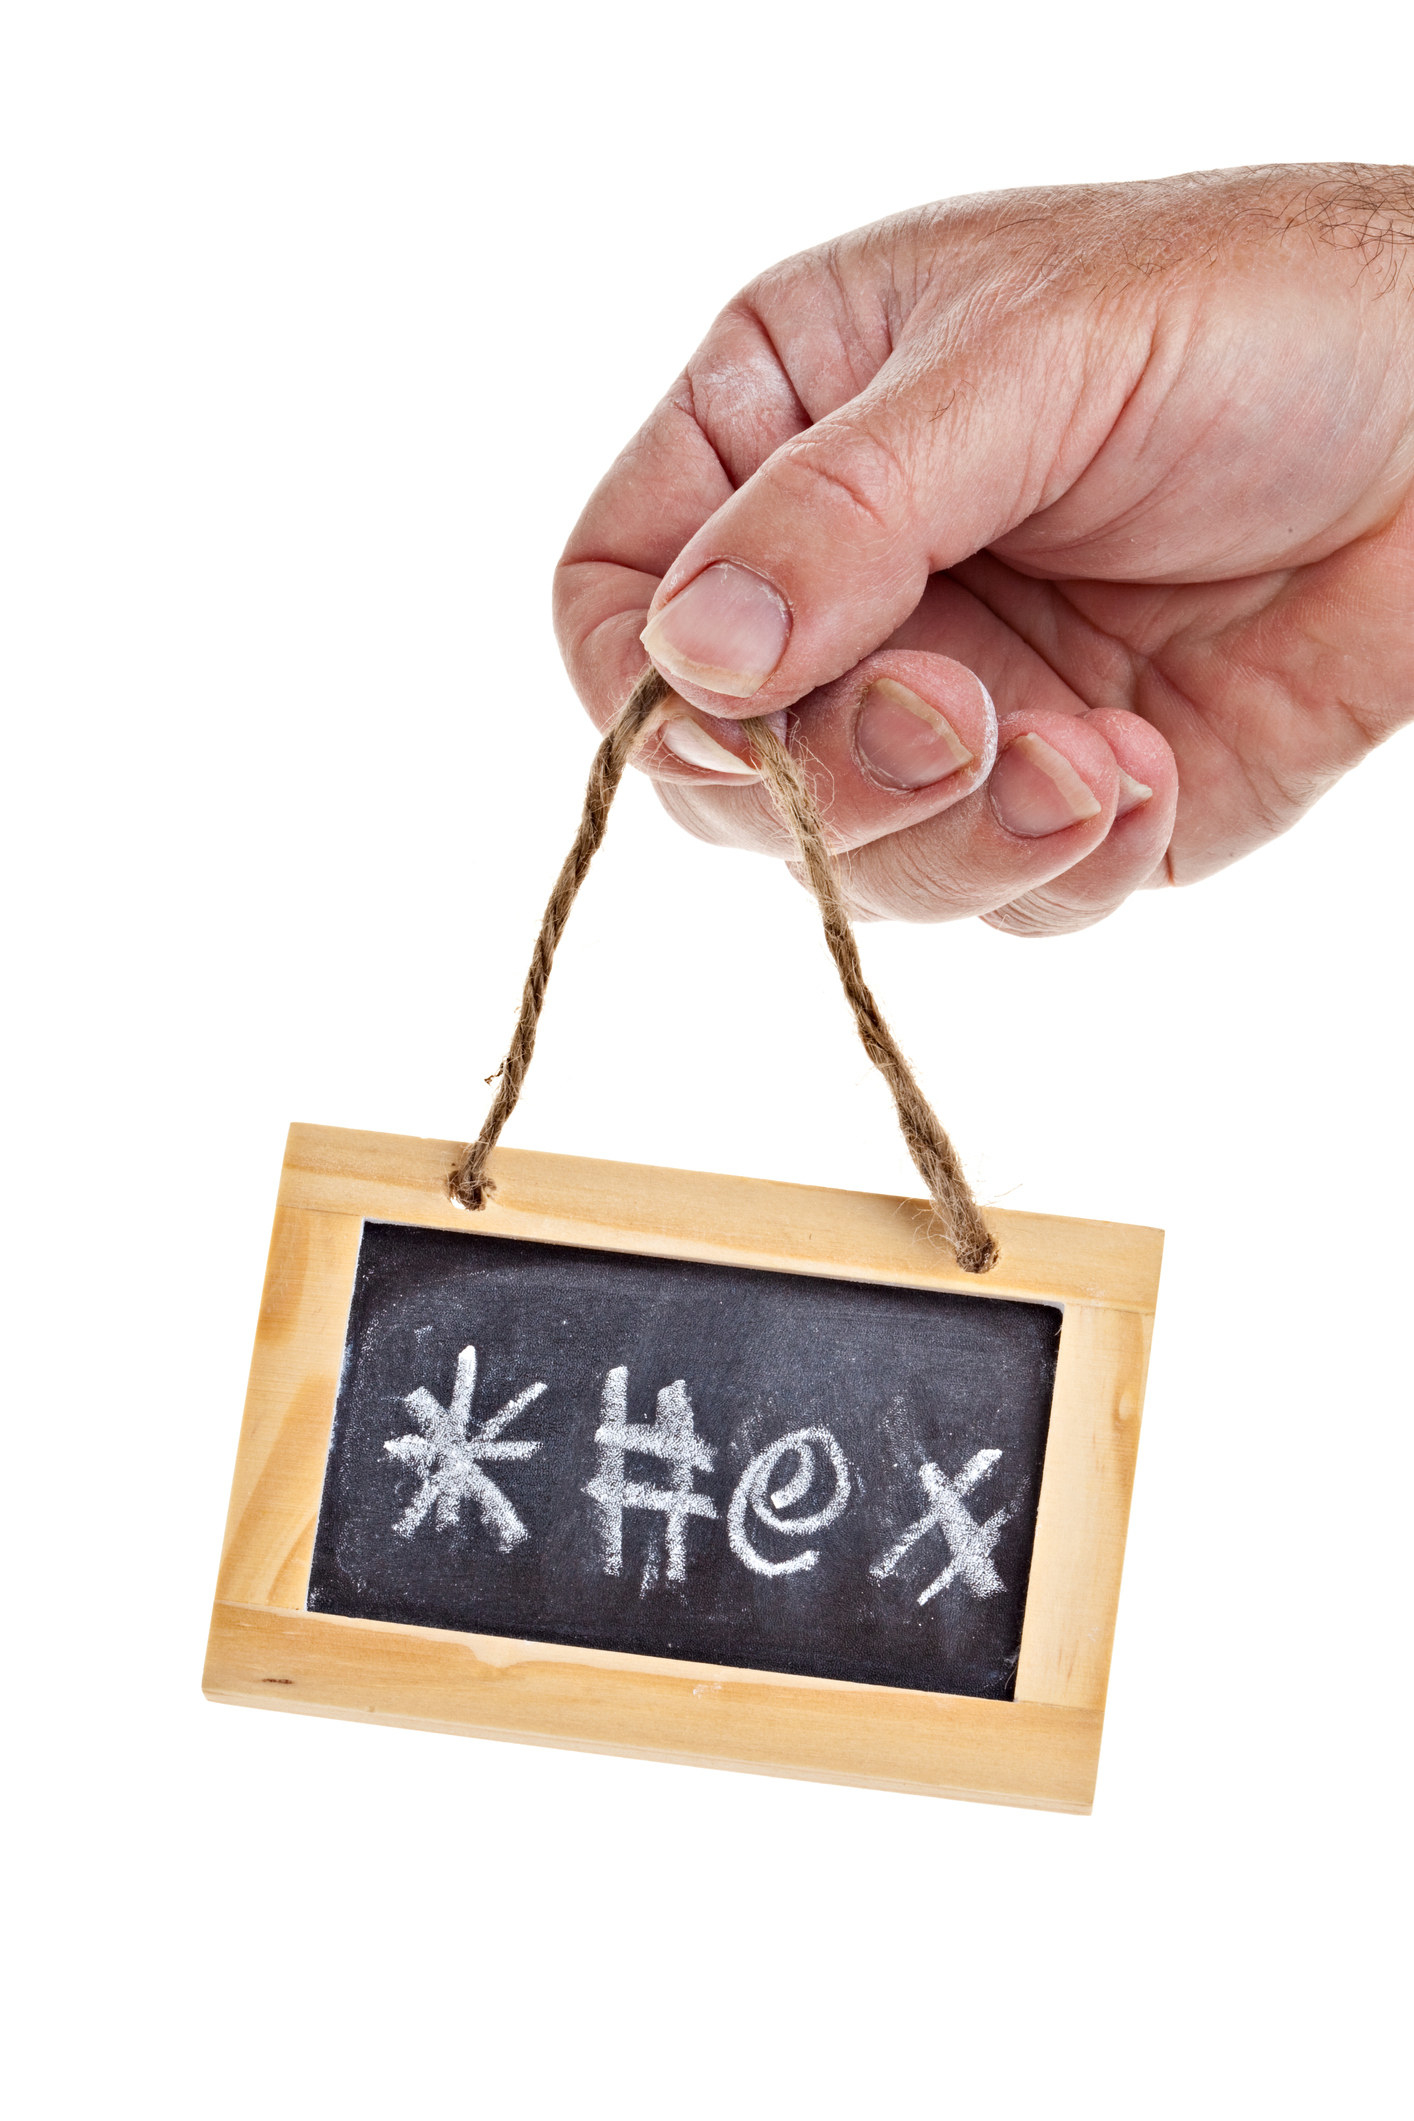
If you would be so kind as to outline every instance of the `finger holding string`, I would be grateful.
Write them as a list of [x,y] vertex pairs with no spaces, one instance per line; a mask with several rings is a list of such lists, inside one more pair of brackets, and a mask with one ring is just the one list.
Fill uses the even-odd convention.
[[[985,780],[996,757],[996,716],[987,688],[973,671],[951,657],[889,648],[878,652],[800,706],[765,718],[804,768],[825,818],[829,843],[836,852],[921,822],[963,800]],[[790,858],[796,850],[772,791],[763,778],[742,721],[728,722],[689,710],[674,693],[654,738],[634,760],[655,778],[660,799],[676,821],[699,838]]]

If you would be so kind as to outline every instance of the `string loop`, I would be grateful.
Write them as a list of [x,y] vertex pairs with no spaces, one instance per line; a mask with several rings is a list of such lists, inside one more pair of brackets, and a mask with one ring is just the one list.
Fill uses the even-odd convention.
[[[999,1256],[952,1145],[888,1027],[864,977],[858,949],[814,797],[795,760],[764,718],[749,718],[742,723],[760,773],[799,850],[804,872],[820,907],[825,936],[866,1052],[889,1086],[905,1142],[930,1196],[942,1235],[967,1273],[988,1272]],[[483,1209],[495,1189],[486,1167],[491,1153],[518,1100],[533,1051],[551,966],[572,905],[605,834],[610,806],[633,751],[657,719],[671,688],[650,664],[595,754],[577,834],[548,901],[533,953],[510,1046],[497,1078],[498,1087],[481,1134],[463,1152],[449,1178],[449,1197],[472,1211]]]

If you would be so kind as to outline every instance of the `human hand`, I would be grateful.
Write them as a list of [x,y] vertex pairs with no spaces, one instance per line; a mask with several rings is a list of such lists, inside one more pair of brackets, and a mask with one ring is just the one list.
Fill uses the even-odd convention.
[[727,306],[688,368],[591,497],[556,574],[556,627],[575,686],[601,728],[615,716],[649,655],[675,687],[677,714],[640,754],[672,815],[702,839],[784,853],[789,842],[750,763],[740,718],[776,713],[824,808],[847,898],[858,916],[937,920],[975,913],[1017,934],[1060,933],[1100,919],[1140,885],[1201,879],[1279,833],[1414,709],[1414,169],[1285,166],[1124,185],[1001,194],[919,209],[774,267]]

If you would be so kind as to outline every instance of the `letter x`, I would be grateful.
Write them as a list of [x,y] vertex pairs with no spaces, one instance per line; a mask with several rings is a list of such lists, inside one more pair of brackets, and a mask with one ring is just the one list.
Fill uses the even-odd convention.
[[917,1603],[923,1605],[959,1578],[973,1596],[982,1599],[1006,1588],[989,1557],[1011,1512],[1003,1506],[982,1524],[977,1523],[961,1500],[990,1473],[1003,1454],[997,1448],[978,1451],[951,1481],[931,1461],[921,1466],[918,1476],[930,1499],[930,1509],[907,1529],[870,1572],[877,1580],[888,1577],[911,1548],[935,1527],[940,1528],[953,1556],[948,1566],[919,1594]]

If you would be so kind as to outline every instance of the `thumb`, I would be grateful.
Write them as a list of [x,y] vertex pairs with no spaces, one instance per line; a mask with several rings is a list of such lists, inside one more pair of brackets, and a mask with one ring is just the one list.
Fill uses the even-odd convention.
[[1117,362],[1099,376],[1082,361],[1057,358],[1056,339],[1071,335],[1063,318],[1040,330],[1033,315],[1024,334],[1014,327],[964,351],[900,346],[861,395],[778,448],[688,542],[658,587],[641,640],[650,657],[684,699],[719,716],[770,712],[839,677],[885,643],[918,603],[928,577],[990,544],[1054,499],[1099,445],[1132,382]]

